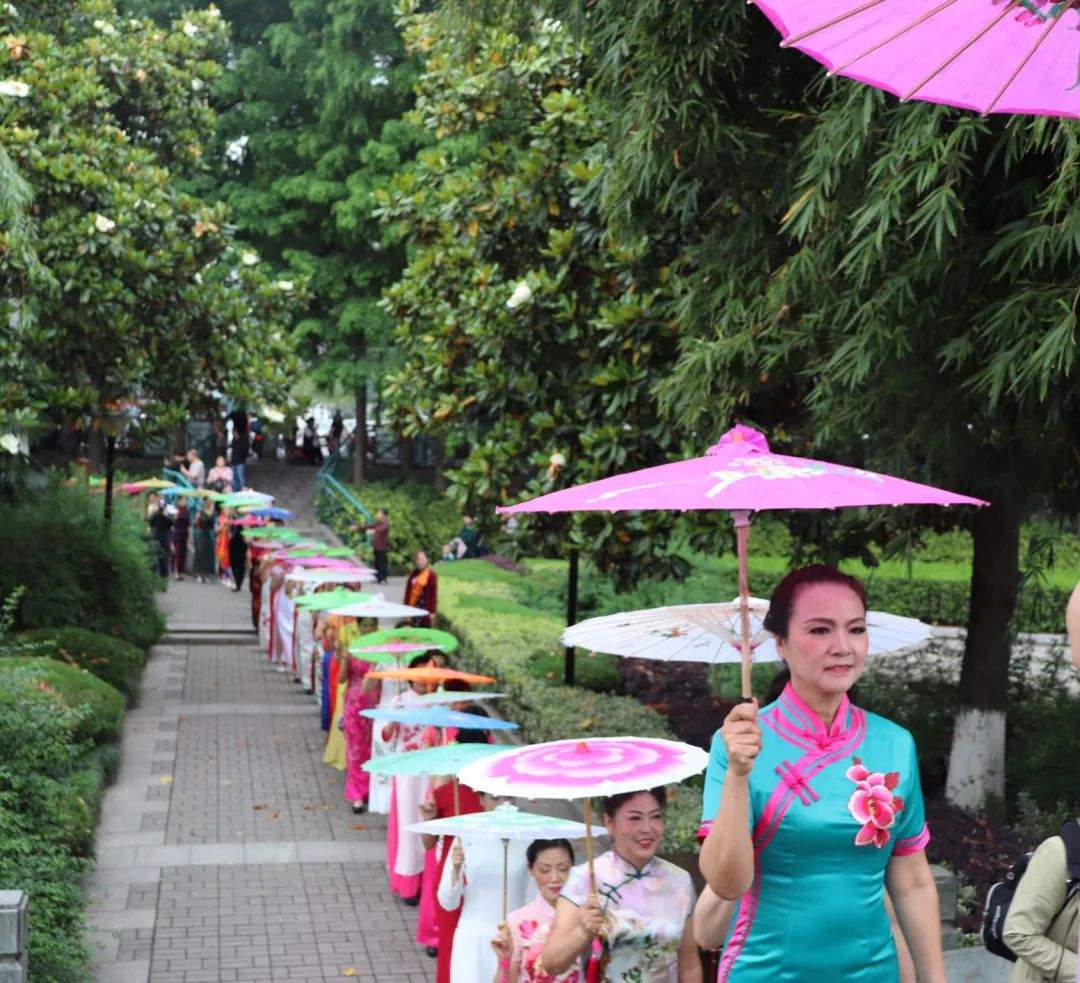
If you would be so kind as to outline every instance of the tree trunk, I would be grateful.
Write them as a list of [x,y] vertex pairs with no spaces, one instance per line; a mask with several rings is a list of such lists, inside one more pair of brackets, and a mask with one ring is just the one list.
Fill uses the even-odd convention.
[[367,388],[366,380],[357,389],[355,395],[355,406],[356,424],[353,441],[352,470],[352,483],[356,485],[362,485],[367,479]]
[[406,476],[411,475],[413,468],[414,447],[413,442],[413,438],[409,436],[402,436],[400,443],[400,459],[402,471]]
[[976,811],[1005,798],[1005,717],[1008,695],[1008,671],[1012,645],[1011,626],[1015,612],[1020,579],[1019,560],[1020,527],[1024,506],[1022,499],[1001,500],[975,513],[973,521],[973,565],[968,625],[959,686],[959,704],[950,756],[946,789],[947,798],[955,804]]
[[433,441],[434,486],[437,492],[444,493],[447,488],[447,483],[444,472],[445,464],[445,440],[441,437],[435,437]]
[[105,462],[105,439],[102,431],[96,420],[92,420],[86,435],[87,451],[87,457],[92,472],[96,473],[102,470]]

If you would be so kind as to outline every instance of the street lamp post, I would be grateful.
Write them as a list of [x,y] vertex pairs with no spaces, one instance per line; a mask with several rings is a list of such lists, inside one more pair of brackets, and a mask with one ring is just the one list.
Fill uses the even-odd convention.
[[117,439],[129,421],[129,415],[126,409],[119,404],[109,404],[100,420],[100,425],[106,441],[106,454],[105,458],[106,476],[104,495],[104,523],[107,529],[111,524],[113,500],[113,488],[115,453]]

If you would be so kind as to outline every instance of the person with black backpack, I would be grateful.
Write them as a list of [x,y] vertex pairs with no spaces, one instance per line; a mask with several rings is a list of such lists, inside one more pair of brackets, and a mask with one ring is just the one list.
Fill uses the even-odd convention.
[[984,943],[990,951],[1016,962],[1008,983],[1074,983],[1078,977],[1077,947],[1080,924],[1080,820],[1069,820],[1061,829],[1059,835],[1048,838],[1034,852],[1017,863],[1003,882],[993,886],[988,894],[983,929]]

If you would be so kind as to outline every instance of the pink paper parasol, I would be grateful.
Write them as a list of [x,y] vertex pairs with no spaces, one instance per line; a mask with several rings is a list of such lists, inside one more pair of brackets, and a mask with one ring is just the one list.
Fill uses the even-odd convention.
[[[709,754],[695,746],[665,739],[634,737],[602,737],[554,741],[516,748],[468,764],[459,771],[457,780],[478,791],[505,797],[570,799],[583,798],[587,858],[593,894],[595,890],[591,798],[649,789],[675,783],[706,770]],[[595,963],[599,955],[595,946],[590,961]]]
[[573,511],[684,510],[722,509],[731,511],[737,533],[741,612],[742,695],[749,699],[751,657],[747,547],[751,513],[761,510],[914,505],[987,505],[982,500],[853,467],[809,459],[772,453],[763,433],[741,425],[729,430],[705,456],[644,469],[558,491],[514,506],[499,509],[499,513],[517,513]]
[[755,0],[783,36],[782,46],[793,46],[821,62],[830,71],[893,93],[903,101],[915,99],[986,113],[995,112],[1080,117],[1080,30],[1080,13],[1074,3],[1047,0],[783,0]]

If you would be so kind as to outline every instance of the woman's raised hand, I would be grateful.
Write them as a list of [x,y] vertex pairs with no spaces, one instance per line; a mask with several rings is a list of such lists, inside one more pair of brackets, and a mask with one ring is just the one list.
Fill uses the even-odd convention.
[[580,923],[585,932],[591,937],[598,936],[603,926],[604,915],[596,895],[591,893],[579,910]]
[[721,729],[721,734],[725,743],[728,757],[728,771],[736,776],[745,777],[749,774],[760,751],[762,742],[761,730],[757,720],[758,703],[756,699],[752,701],[740,703],[728,714]]
[[506,922],[501,922],[497,928],[497,933],[491,940],[491,945],[493,950],[500,960],[509,960],[513,951],[513,946],[509,928]]
[[419,810],[421,815],[425,821],[429,821],[434,820],[437,816],[437,808],[435,802],[429,799],[422,802],[419,806]]
[[451,859],[453,867],[456,871],[460,871],[464,862],[464,851],[459,841],[455,841],[451,854]]

